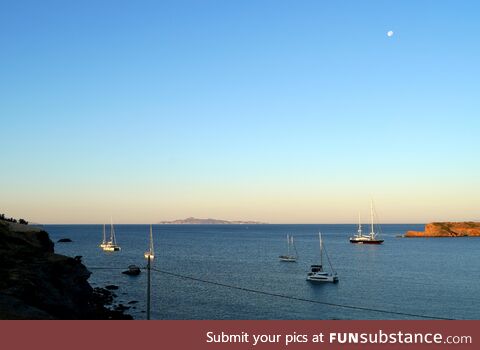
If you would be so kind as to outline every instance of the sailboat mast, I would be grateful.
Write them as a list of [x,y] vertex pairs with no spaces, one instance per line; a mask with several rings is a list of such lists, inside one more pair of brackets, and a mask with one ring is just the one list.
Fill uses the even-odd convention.
[[150,227],[150,252],[153,256],[154,253],[153,242],[152,225],[151,224]]
[[287,255],[290,256],[290,237],[287,233]]
[[360,211],[358,214],[358,231],[357,231],[360,236],[362,233],[361,220]]
[[113,219],[111,217],[110,237],[110,241],[111,243],[116,244],[114,229],[113,223]]
[[103,239],[102,243],[105,244],[106,242],[106,233],[105,224],[103,224]]
[[294,242],[293,236],[292,235],[291,240],[292,246],[294,250],[295,254],[295,258],[298,258],[298,253],[295,245]]
[[320,253],[320,265],[323,266],[323,246],[321,232],[319,232],[319,237]]
[[374,230],[374,220],[373,215],[374,217],[373,206],[373,200],[371,200],[371,233],[372,237],[375,235]]

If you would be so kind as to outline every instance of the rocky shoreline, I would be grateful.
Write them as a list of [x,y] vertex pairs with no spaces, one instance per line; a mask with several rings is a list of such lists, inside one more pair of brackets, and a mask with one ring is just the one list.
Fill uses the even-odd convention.
[[92,288],[88,281],[91,273],[81,262],[79,257],[74,258],[54,253],[54,244],[50,239],[47,232],[33,226],[9,222],[0,220],[0,319],[132,319],[131,315],[127,315],[121,310],[110,310],[105,306],[111,303],[114,295],[111,291],[101,288]]
[[410,238],[427,237],[480,237],[480,222],[436,222],[427,224],[424,231],[407,231],[404,237]]

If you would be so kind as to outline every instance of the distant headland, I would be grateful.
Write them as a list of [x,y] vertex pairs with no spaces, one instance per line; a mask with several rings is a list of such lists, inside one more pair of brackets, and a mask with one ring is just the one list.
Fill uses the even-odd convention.
[[480,222],[434,222],[426,225],[424,231],[408,231],[405,235],[405,237],[471,237],[480,237]]
[[188,217],[190,218],[176,220],[172,221],[162,221],[158,223],[161,224],[237,224],[241,225],[250,224],[254,225],[257,224],[266,224],[262,222],[252,221],[235,221],[221,220],[209,218],[207,219],[203,219],[192,217]]

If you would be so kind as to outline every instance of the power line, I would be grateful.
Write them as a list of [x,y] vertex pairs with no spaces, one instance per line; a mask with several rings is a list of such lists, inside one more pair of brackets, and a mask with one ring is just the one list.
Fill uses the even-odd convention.
[[334,307],[357,310],[375,312],[379,313],[395,315],[429,319],[448,320],[454,320],[450,318],[416,314],[400,312],[390,311],[381,309],[377,309],[365,307],[348,305],[325,302],[320,301],[316,300],[297,297],[274,293],[242,287],[216,282],[205,280],[198,278],[183,275],[161,270],[153,268],[150,268],[154,271],[164,274],[176,277],[195,281],[209,284],[243,291],[259,294],[277,297],[287,299],[318,304]]
[[[334,307],[338,307],[348,309],[366,311],[395,315],[428,319],[449,320],[453,320],[455,319],[442,317],[400,312],[357,306],[325,302],[316,300],[286,295],[242,287],[211,281],[175,273],[157,269],[152,267],[151,270],[158,272],[163,274],[204,283],[237,290],[276,297],[280,298],[311,303]],[[88,267],[88,269],[97,270],[125,270],[125,268],[109,267]],[[146,269],[144,266],[142,269]]]

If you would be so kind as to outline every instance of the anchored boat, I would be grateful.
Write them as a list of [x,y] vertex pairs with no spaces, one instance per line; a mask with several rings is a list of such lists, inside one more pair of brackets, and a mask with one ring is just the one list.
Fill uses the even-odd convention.
[[119,245],[117,245],[116,240],[115,232],[113,224],[113,222],[111,222],[110,231],[110,237],[109,241],[106,241],[105,232],[105,224],[104,227],[104,231],[103,229],[104,236],[102,244],[100,244],[100,247],[105,251],[113,252],[114,251],[120,251],[121,249]]
[[[330,261],[328,254],[325,249],[324,246],[321,233],[319,231],[320,253],[320,264],[311,265],[311,271],[307,275],[307,281],[314,282],[329,282],[334,283],[338,282],[338,275],[334,270]],[[331,272],[325,271],[323,265],[323,251],[325,250],[327,260],[330,267]]]
[[359,223],[358,227],[357,234],[352,237],[350,237],[350,241],[351,243],[360,244],[381,244],[385,241],[383,240],[378,238],[378,232],[375,232],[374,225],[374,216],[373,201],[371,201],[371,232],[367,235],[366,235],[362,233],[362,228],[360,218],[360,213],[359,216]]
[[[285,255],[280,255],[279,257],[280,261],[285,262],[296,262],[298,255],[294,242],[293,236],[287,234],[287,254]],[[291,250],[292,250],[296,253],[295,254],[291,254]]]

